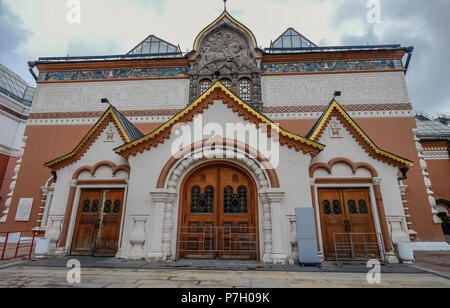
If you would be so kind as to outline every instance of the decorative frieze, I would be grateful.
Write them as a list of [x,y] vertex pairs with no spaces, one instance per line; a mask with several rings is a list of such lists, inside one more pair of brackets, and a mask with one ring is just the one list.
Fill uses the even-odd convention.
[[445,147],[431,147],[429,148],[424,148],[422,152],[423,155],[425,160],[443,160],[450,159],[449,150]]
[[96,70],[67,71],[55,72],[41,72],[37,81],[38,82],[73,81],[90,80],[129,79],[156,78],[183,77],[187,77],[189,67],[159,67],[157,68],[138,68],[118,69]]
[[304,62],[282,63],[267,63],[261,65],[262,73],[265,74],[301,73],[324,72],[344,72],[348,71],[352,72],[359,71],[376,71],[393,70],[404,69],[401,60],[397,59],[391,59],[389,60],[366,60],[344,61],[313,62]]

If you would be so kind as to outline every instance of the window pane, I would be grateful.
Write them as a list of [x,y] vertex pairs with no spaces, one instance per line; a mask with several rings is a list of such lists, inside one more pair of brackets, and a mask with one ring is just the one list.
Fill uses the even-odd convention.
[[243,101],[248,103],[251,102],[251,82],[248,80],[241,80],[239,86],[239,94],[241,98]]

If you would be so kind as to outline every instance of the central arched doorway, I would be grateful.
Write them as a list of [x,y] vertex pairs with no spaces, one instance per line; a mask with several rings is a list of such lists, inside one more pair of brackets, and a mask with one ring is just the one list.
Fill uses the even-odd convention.
[[257,189],[254,180],[246,170],[237,165],[225,162],[211,162],[202,165],[189,172],[181,186],[180,202],[181,206],[179,220],[177,250],[180,258],[258,259],[258,238]]

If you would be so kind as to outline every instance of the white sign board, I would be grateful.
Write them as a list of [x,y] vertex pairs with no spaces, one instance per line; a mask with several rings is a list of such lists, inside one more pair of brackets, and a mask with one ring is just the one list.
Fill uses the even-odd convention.
[[18,208],[15,219],[16,221],[23,222],[29,221],[33,202],[34,198],[21,198],[19,202]]

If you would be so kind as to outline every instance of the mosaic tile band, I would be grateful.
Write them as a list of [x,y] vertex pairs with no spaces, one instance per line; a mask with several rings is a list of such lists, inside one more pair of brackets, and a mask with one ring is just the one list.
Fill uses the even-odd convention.
[[[33,120],[36,119],[61,119],[84,118],[99,118],[104,113],[101,111],[93,111],[91,112],[71,112],[49,113],[36,113],[30,114],[29,119]],[[343,105],[346,111],[378,111],[401,110],[412,110],[412,105],[409,103],[403,103],[399,104],[382,104],[360,105]],[[280,113],[291,113],[314,112],[322,112],[326,110],[328,106],[326,105],[317,105],[315,106],[291,106],[263,107],[263,114]],[[159,110],[121,111],[122,114],[127,117],[142,117],[173,116],[182,110],[180,109],[163,109]]]
[[378,60],[344,61],[318,62],[300,63],[301,62],[290,63],[262,64],[262,74],[268,74],[293,73],[323,72],[353,71],[370,71],[404,69],[401,60],[393,59],[391,60]]
[[38,82],[47,81],[63,81],[86,80],[97,80],[120,79],[158,78],[165,77],[186,77],[188,73],[188,67],[171,67],[169,68],[143,68],[121,69],[99,70],[70,71],[60,72],[44,72],[39,75]]
[[[39,74],[38,82],[66,81],[95,80],[124,79],[154,78],[189,77],[189,67],[170,67],[162,68],[140,68],[120,69],[98,70],[67,71],[57,72],[43,72]],[[290,63],[262,64],[261,69],[263,74],[296,73],[319,72],[360,71],[377,71],[403,69],[402,60],[365,60],[363,61],[340,61],[326,62]]]

